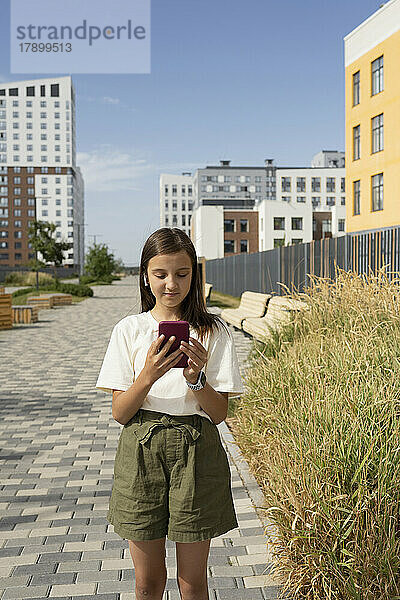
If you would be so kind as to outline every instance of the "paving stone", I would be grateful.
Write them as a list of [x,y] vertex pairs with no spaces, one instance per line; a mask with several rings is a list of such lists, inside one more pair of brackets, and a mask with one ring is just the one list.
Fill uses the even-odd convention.
[[[1,401],[0,406],[0,554],[1,600],[44,598],[63,600],[132,600],[134,596],[134,570],[127,541],[120,538],[105,518],[112,487],[114,462],[121,426],[112,419],[110,396],[94,388],[113,326],[124,316],[140,312],[138,278],[131,276],[109,286],[93,286],[94,296],[80,303],[39,312],[39,322],[29,326],[17,326],[1,332],[0,342],[6,343],[8,358],[7,367],[0,370]],[[277,597],[277,586],[264,585],[270,562],[262,522],[254,506],[252,483],[247,482],[240,452],[225,422],[217,425],[229,460],[234,501],[239,527],[211,541],[208,565],[208,583],[210,600],[239,599],[265,600]],[[180,600],[176,579],[176,543],[166,539],[166,562],[168,577],[163,600]],[[245,379],[247,359],[254,341],[239,330],[230,326],[238,356],[241,375]],[[219,313],[221,309],[210,307],[210,312]]]

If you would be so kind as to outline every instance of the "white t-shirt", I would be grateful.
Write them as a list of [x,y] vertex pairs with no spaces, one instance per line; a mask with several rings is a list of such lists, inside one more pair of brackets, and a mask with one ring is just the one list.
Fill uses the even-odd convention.
[[[95,387],[110,393],[114,390],[128,390],[145,365],[147,353],[151,343],[158,338],[158,322],[149,311],[125,317],[114,326]],[[207,361],[203,369],[206,375],[208,383],[217,391],[242,394],[244,390],[232,333],[221,324],[217,330],[213,329],[212,334],[207,334],[202,343],[208,353]],[[198,414],[212,421],[211,417],[203,410],[196,399],[195,394],[187,385],[181,368],[171,368],[153,384],[142,405],[143,409],[175,415],[185,415]],[[190,336],[200,341],[197,332],[189,326]]]

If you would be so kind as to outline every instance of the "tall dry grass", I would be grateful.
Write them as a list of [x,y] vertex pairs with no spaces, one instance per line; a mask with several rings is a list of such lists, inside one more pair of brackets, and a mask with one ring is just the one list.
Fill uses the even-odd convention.
[[254,347],[252,368],[247,372],[247,391],[236,405],[235,435],[265,495],[270,520],[277,534],[272,544],[277,573],[285,582],[283,592],[290,592],[292,599],[345,600],[394,600],[400,597],[400,279],[390,282],[383,269],[375,276],[362,277],[336,268],[336,281],[314,277],[306,292],[291,294],[311,305],[309,310],[299,315],[266,345],[259,344]]
[[[20,271],[15,272],[11,272],[7,274],[5,279],[5,283],[9,285],[26,286],[36,286],[36,272]],[[54,281],[54,277],[50,274],[39,272],[39,285],[52,282]]]

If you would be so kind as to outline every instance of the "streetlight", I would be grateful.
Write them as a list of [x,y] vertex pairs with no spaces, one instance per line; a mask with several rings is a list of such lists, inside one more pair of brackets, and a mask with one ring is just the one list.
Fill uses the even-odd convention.
[[80,247],[80,227],[83,227],[88,225],[85,223],[80,223],[82,224],[77,223],[78,233],[78,245],[79,265],[79,276],[83,276],[83,267],[85,250],[83,246],[83,258],[81,258]]

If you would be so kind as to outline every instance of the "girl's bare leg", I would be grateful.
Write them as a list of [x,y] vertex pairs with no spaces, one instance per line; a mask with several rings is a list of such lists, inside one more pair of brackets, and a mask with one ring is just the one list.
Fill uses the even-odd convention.
[[207,564],[211,539],[199,542],[189,543],[182,543],[176,542],[177,570],[177,579],[179,591],[182,600],[209,600],[207,578]]
[[130,551],[134,565],[135,573],[136,587],[135,585],[136,600],[162,600],[167,578],[167,574],[165,562],[165,536],[157,540],[136,541],[128,540]]

